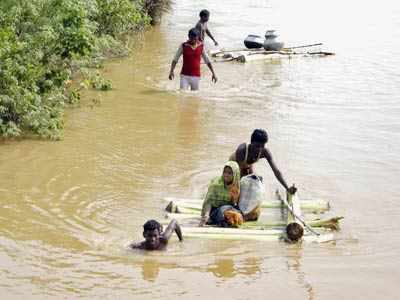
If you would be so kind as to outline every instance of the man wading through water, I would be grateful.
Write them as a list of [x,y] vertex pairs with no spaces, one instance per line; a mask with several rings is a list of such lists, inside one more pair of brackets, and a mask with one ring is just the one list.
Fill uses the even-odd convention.
[[201,76],[200,72],[201,58],[202,58],[209,68],[212,73],[212,80],[215,84],[217,82],[217,78],[214,71],[210,61],[206,53],[205,52],[203,43],[199,41],[199,31],[193,27],[189,32],[188,35],[189,40],[184,43],[179,47],[175,56],[171,64],[171,67],[169,75],[169,79],[173,81],[174,75],[174,70],[179,59],[182,54],[183,58],[183,64],[180,77],[180,89],[186,90],[190,87],[191,90],[199,90],[200,75]]
[[261,158],[265,158],[268,162],[275,176],[280,183],[284,186],[285,190],[291,194],[293,194],[298,190],[293,186],[289,187],[283,177],[280,171],[275,164],[273,160],[272,155],[268,149],[264,147],[268,140],[268,136],[266,131],[262,129],[255,129],[251,136],[251,144],[244,143],[239,145],[234,153],[230,156],[229,160],[235,161],[239,164],[241,177],[251,174],[253,174],[253,164],[257,162]]

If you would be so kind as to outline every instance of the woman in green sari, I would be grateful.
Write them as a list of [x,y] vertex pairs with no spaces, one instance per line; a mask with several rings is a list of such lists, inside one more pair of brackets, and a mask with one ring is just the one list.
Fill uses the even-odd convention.
[[226,218],[226,212],[229,211],[242,215],[237,206],[239,200],[240,190],[240,169],[238,164],[234,161],[229,161],[224,165],[223,174],[213,179],[210,184],[203,204],[201,215],[202,218],[199,226],[206,224],[210,224],[222,226],[227,226],[228,224]]

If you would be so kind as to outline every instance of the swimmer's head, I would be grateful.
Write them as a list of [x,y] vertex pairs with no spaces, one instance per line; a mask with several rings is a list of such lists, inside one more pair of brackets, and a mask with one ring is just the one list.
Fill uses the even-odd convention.
[[161,224],[155,220],[149,220],[143,225],[144,231],[143,230],[143,235],[145,239],[145,244],[147,249],[152,250],[157,249],[160,245],[160,240],[163,229]]

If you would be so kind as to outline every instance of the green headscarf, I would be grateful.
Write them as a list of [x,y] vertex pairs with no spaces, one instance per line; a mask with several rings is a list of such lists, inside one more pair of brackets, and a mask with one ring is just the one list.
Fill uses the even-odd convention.
[[224,170],[226,166],[232,169],[233,175],[233,181],[229,186],[225,186],[223,174],[213,179],[209,185],[207,194],[204,203],[210,204],[211,206],[216,208],[225,205],[230,205],[237,204],[239,199],[240,187],[240,169],[238,164],[234,161],[228,161],[224,166]]

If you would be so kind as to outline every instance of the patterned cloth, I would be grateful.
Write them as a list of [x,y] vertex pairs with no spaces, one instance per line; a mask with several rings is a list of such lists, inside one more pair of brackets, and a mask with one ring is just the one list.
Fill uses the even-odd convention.
[[[210,212],[210,217],[209,222],[208,224],[213,225],[224,226],[222,227],[231,226],[235,226],[239,225],[243,223],[243,218],[241,213],[239,209],[238,208],[231,205],[224,205],[217,208],[212,208]],[[229,214],[228,212],[236,213],[237,214],[242,217],[241,222],[230,222],[230,218],[228,217],[227,219],[227,214]]]

